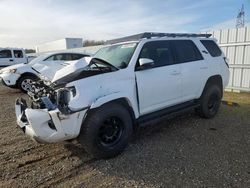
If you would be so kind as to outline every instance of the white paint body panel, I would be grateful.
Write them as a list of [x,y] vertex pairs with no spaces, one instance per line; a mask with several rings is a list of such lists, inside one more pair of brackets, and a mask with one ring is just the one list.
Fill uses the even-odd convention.
[[[16,85],[17,80],[21,77],[22,74],[27,73],[31,73],[38,76],[38,73],[32,69],[32,67],[28,64],[16,64],[18,65],[14,65],[1,69],[0,72],[0,77],[7,86],[12,86]],[[13,73],[11,72],[9,71],[15,69],[17,71]]]

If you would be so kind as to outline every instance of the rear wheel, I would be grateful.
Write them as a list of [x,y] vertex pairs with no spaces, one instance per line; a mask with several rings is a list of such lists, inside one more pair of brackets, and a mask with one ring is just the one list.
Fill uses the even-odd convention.
[[30,89],[31,91],[32,82],[36,81],[37,78],[35,76],[29,75],[25,75],[27,76],[23,76],[20,78],[19,79],[17,83],[17,86],[22,92],[27,93]]
[[210,118],[214,117],[217,113],[219,109],[221,101],[222,96],[222,92],[219,86],[215,85],[208,85],[205,89],[203,93],[201,98],[201,102],[200,107],[196,109],[197,113],[202,117],[206,118]]
[[96,158],[109,158],[114,157],[120,154],[124,150],[128,143],[129,139],[132,134],[132,120],[130,115],[126,108],[119,104],[115,103],[110,103],[105,105],[104,105],[97,109],[91,112],[88,115],[82,126],[81,132],[78,140],[84,147],[89,154]]

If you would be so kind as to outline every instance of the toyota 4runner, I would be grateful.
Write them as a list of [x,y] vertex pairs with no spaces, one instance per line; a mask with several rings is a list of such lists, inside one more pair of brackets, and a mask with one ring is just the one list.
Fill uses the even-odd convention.
[[87,151],[96,158],[109,158],[120,154],[126,147],[135,127],[146,124],[152,120],[157,120],[174,115],[188,109],[194,109],[201,117],[212,118],[217,114],[223,93],[223,89],[227,85],[229,78],[229,70],[226,57],[217,45],[216,40],[211,38],[209,34],[182,34],[160,33],[144,33],[108,41],[108,45],[97,52],[92,59],[87,60],[74,70],[60,70],[57,76],[51,81],[45,78],[41,81],[34,83],[34,90],[28,93],[31,100],[27,101],[21,98],[16,100],[16,109],[17,122],[24,132],[36,141],[50,143],[77,138]]

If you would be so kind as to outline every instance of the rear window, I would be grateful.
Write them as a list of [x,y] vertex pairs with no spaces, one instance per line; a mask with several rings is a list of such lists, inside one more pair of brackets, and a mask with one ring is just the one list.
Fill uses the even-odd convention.
[[14,50],[14,54],[15,58],[23,58],[23,52],[20,50]]
[[202,60],[203,58],[201,54],[194,43],[192,41],[188,40],[175,40],[177,41],[172,41],[173,44],[176,52],[176,63],[182,63],[195,61]]
[[201,42],[205,47],[212,57],[216,57],[221,56],[222,53],[220,49],[216,43],[214,41],[210,40],[201,40]]

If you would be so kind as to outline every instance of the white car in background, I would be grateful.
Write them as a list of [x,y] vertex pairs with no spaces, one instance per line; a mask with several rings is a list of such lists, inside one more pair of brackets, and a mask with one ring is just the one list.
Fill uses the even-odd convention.
[[13,88],[18,88],[22,90],[23,92],[27,92],[30,88],[32,82],[38,79],[40,75],[42,75],[49,79],[53,79],[55,72],[68,65],[70,61],[78,60],[89,55],[83,53],[67,52],[60,52],[54,53],[56,52],[52,53],[47,53],[43,54],[29,62],[30,63],[25,63],[14,65],[4,68],[0,70],[0,78],[5,86],[7,86]]

